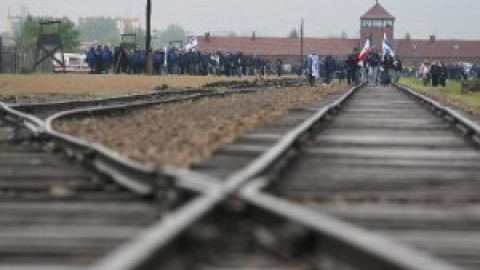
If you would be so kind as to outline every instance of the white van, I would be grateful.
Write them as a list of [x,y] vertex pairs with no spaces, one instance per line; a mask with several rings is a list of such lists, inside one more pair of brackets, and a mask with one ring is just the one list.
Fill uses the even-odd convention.
[[[85,54],[73,53],[64,53],[65,67],[65,72],[70,73],[89,73],[90,69],[87,62],[86,61],[86,56]],[[54,73],[63,73],[64,71],[61,65],[54,60],[52,60],[53,70]],[[57,59],[61,59],[61,54],[56,52],[55,56]]]

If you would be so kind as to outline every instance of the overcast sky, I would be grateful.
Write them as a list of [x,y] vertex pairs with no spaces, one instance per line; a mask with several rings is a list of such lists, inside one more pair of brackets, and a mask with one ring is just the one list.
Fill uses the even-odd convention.
[[[153,0],[153,14],[152,23],[154,29],[165,29],[168,24],[175,23],[180,25],[186,30],[197,35],[202,35],[206,32],[234,31],[238,33],[245,33],[255,31],[260,35],[269,36],[285,36],[295,27],[299,26],[301,18],[305,18],[305,35],[311,37],[320,37],[339,36],[343,30],[351,37],[357,37],[359,30],[359,17],[375,4],[375,0],[187,0]],[[480,0],[380,0],[381,4],[396,17],[395,33],[397,37],[404,37],[408,31],[412,37],[425,39],[433,33],[440,39],[480,39],[480,17],[478,13],[480,9]],[[146,0],[0,0],[0,31],[3,31],[8,8],[14,16],[20,13],[20,4],[26,5],[32,15],[68,16],[75,20],[79,17],[96,16],[119,17],[144,17]]]

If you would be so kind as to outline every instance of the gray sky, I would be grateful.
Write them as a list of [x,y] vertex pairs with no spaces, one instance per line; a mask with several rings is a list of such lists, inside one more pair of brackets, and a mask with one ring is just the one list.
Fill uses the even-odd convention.
[[[177,23],[193,34],[202,35],[206,32],[234,31],[240,33],[256,31],[259,35],[270,36],[285,36],[295,27],[299,26],[301,17],[305,19],[305,36],[318,37],[339,36],[343,30],[351,37],[357,37],[359,30],[359,18],[376,2],[372,0],[210,0],[153,0],[153,14],[152,23],[154,29],[164,29],[168,24]],[[404,37],[408,31],[412,38],[426,39],[431,34],[435,34],[440,39],[480,39],[479,18],[480,0],[380,0],[381,4],[396,17],[395,33],[397,37]],[[4,30],[5,18],[9,6],[13,16],[20,13],[20,4],[25,4],[32,15],[68,16],[75,20],[79,17],[96,16],[117,17],[144,17],[146,0],[0,0],[0,31]]]

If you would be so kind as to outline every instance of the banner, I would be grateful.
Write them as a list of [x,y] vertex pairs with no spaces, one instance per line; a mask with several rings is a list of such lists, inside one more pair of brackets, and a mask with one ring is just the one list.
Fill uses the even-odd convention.
[[395,57],[395,54],[390,45],[390,43],[387,37],[386,33],[384,33],[384,38],[382,43],[382,47],[383,55],[384,56],[388,54],[389,54],[393,57]]
[[314,54],[309,54],[307,57],[307,68],[310,73],[311,71],[311,75],[317,78],[320,77],[320,68],[319,64],[320,64],[318,55],[313,53]]
[[358,61],[360,62],[364,61],[367,57],[369,52],[370,52],[371,48],[371,38],[370,38],[365,41],[365,43],[364,48],[363,48],[358,57]]
[[184,47],[186,51],[195,50],[198,45],[198,39],[197,41],[196,37],[191,37],[188,42]]

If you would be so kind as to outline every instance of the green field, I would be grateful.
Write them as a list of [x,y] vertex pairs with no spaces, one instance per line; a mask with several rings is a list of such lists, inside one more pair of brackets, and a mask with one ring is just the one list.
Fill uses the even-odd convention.
[[480,109],[480,93],[474,93],[462,94],[460,90],[460,82],[454,81],[448,81],[446,87],[439,87],[423,86],[422,81],[418,79],[410,78],[402,78],[400,83],[420,92],[437,97],[445,97],[449,101],[453,101],[456,103],[458,102],[464,105],[475,108]]

